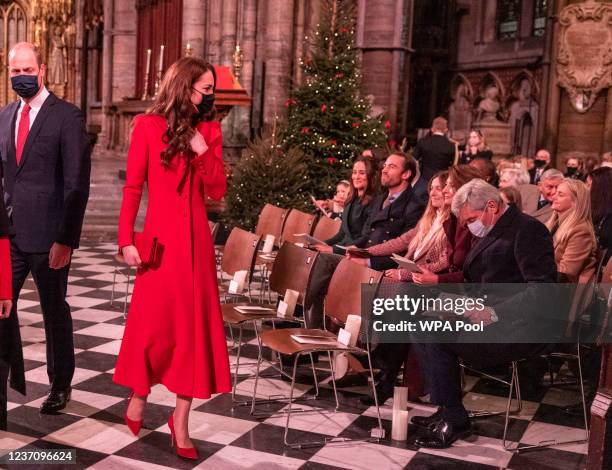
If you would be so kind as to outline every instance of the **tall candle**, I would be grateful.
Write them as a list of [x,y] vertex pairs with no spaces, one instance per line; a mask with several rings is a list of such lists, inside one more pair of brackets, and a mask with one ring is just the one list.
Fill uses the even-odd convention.
[[150,72],[151,60],[151,53],[152,53],[151,49],[147,49],[146,71],[146,72],[145,76],[148,77]]
[[161,45],[160,48],[159,68],[159,72],[161,72],[163,71],[164,53],[164,45]]
[[407,439],[409,419],[409,414],[408,410],[393,409],[392,416],[392,439],[398,441],[406,441]]

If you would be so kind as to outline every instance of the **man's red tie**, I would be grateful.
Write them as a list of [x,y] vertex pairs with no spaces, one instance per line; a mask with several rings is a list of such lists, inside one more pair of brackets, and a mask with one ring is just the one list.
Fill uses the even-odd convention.
[[25,144],[29,131],[30,123],[29,114],[31,107],[26,103],[23,108],[21,114],[18,130],[16,148],[16,157],[17,165],[19,165],[21,160],[22,155]]

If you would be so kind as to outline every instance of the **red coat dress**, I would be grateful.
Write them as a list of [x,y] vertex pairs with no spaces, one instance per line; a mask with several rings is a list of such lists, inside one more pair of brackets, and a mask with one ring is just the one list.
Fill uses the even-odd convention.
[[186,158],[176,156],[168,169],[162,168],[160,155],[167,145],[161,141],[168,124],[164,117],[156,115],[136,116],[127,160],[127,173],[119,224],[119,247],[131,245],[135,221],[141,199],[143,184],[147,182],[148,202],[144,230],[145,237],[156,237],[163,250],[159,266],[154,269],[138,270],[125,330],[113,380],[132,389],[139,396],[147,395],[152,385],[162,383],[173,393],[198,398],[207,398],[216,393],[227,392],[231,390],[228,354],[219,300],[214,251],[205,208],[205,194],[217,200],[225,195],[226,181],[222,156],[222,137],[219,122],[201,123],[198,127],[208,146],[208,150],[196,160],[200,163],[192,165],[181,193],[177,189],[187,167]]

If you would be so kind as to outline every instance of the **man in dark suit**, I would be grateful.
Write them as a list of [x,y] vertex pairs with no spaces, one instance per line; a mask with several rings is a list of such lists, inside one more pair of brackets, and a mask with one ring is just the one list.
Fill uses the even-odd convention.
[[17,43],[9,53],[9,72],[13,89],[21,98],[0,111],[0,148],[4,181],[4,196],[13,228],[11,240],[11,255],[13,274],[13,308],[11,315],[16,318],[19,293],[29,272],[31,272],[39,293],[45,329],[47,352],[47,370],[51,388],[41,407],[41,413],[53,413],[64,408],[70,397],[70,387],[75,367],[71,313],[65,298],[72,250],[78,247],[84,214],[89,194],[90,163],[90,147],[82,114],[78,108],[50,93],[43,84],[45,67],[35,46],[28,43]]
[[445,135],[448,130],[447,120],[442,117],[437,117],[433,120],[431,134],[423,138],[418,141],[414,150],[414,157],[420,164],[421,176],[427,184],[433,175],[440,171],[446,170],[454,164],[457,152],[456,147]]
[[[473,246],[464,265],[464,278],[471,283],[553,283],[557,280],[552,238],[545,226],[535,219],[521,212],[514,206],[504,205],[497,189],[480,179],[469,182],[458,190],[453,199],[452,211],[479,240]],[[419,446],[433,448],[447,448],[457,439],[469,435],[471,428],[467,413],[462,402],[459,357],[468,364],[483,367],[499,365],[538,354],[545,347],[540,344],[423,344],[413,345],[418,349],[420,361],[427,364],[426,371],[429,382],[432,402],[441,408],[431,417],[414,417],[411,422],[428,429],[428,433],[415,441]],[[496,320],[489,309],[466,312],[465,316],[473,323],[483,322],[488,326]],[[517,307],[508,312],[512,329],[526,328],[528,313]],[[500,317],[500,326],[508,320]]]
[[529,170],[530,180],[530,184],[538,184],[540,180],[543,173],[550,168],[551,160],[551,156],[549,151],[545,149],[541,149],[536,152],[534,160],[534,168]]
[[[399,236],[415,226],[422,215],[426,204],[422,199],[417,198],[411,185],[412,180],[416,172],[416,160],[410,156],[396,151],[386,159],[381,174],[381,185],[386,191],[371,201],[371,211],[360,238],[355,243],[356,247],[364,248],[382,243]],[[396,268],[397,264],[388,257],[372,257],[366,260],[371,268],[382,271],[387,269]]]

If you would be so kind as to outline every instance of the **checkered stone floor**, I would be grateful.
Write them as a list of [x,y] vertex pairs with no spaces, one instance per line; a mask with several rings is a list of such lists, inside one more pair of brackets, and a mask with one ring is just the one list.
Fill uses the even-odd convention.
[[[379,443],[351,442],[297,450],[283,446],[284,417],[254,418],[247,407],[233,406],[230,394],[219,395],[207,400],[194,400],[190,424],[191,436],[199,451],[200,460],[192,464],[175,456],[169,445],[169,432],[166,421],[173,408],[173,396],[162,386],[154,387],[147,406],[143,430],[139,438],[132,436],[122,421],[129,391],[111,382],[124,324],[122,312],[126,286],[124,275],[118,277],[116,302],[110,303],[113,278],[115,244],[81,248],[74,256],[68,293],[73,315],[77,370],[74,377],[72,399],[63,413],[53,416],[39,415],[38,408],[47,391],[44,334],[40,305],[31,279],[26,282],[19,304],[19,314],[26,366],[27,396],[23,397],[11,390],[9,394],[9,431],[0,433],[0,454],[17,449],[77,448],[77,465],[65,468],[124,469],[203,468],[226,469],[278,469],[283,468],[322,469],[344,468],[359,469],[499,469],[577,469],[585,466],[587,445],[571,445],[514,455],[502,449],[503,417],[485,418],[475,421],[475,435],[446,450],[419,449],[413,444],[417,431],[410,427],[408,441],[404,443],[390,441],[391,399],[381,410],[387,437]],[[340,410],[334,414],[333,392],[325,384],[330,364],[322,360],[318,365],[318,376],[323,382],[319,401],[306,403],[329,413],[316,412],[292,416],[289,438],[293,440],[329,437],[367,437],[376,423],[375,409],[362,406],[358,399],[367,387],[340,390]],[[564,414],[559,408],[578,400],[578,393],[566,390],[550,389],[537,396],[527,396],[521,413],[510,421],[510,439],[515,442],[534,443],[547,439],[581,437],[580,419]],[[466,376],[465,403],[472,409],[504,409],[504,391],[472,376]],[[276,377],[260,380],[261,395],[289,392],[289,382]],[[246,375],[254,367],[247,365],[242,370],[237,391],[239,398],[250,398],[254,380]],[[298,395],[313,392],[314,384],[310,369],[305,367],[299,374]],[[253,334],[244,350],[245,361],[252,361],[258,354]],[[434,410],[422,404],[410,404],[411,415],[429,415]],[[285,404],[263,405],[258,411],[279,411]]]

